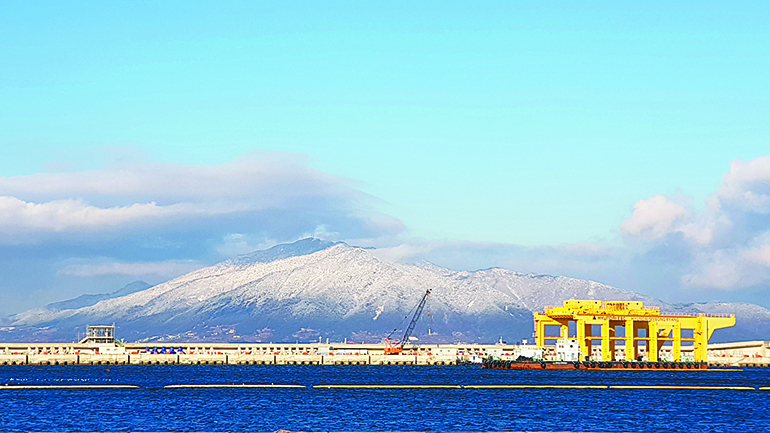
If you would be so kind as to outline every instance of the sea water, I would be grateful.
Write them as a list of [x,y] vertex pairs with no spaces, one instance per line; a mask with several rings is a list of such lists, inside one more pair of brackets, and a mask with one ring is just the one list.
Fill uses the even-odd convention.
[[[136,385],[137,389],[0,389],[0,431],[274,431],[280,429],[310,431],[432,431],[455,432],[484,431],[627,431],[649,432],[770,431],[770,391],[746,390],[573,389],[320,389],[313,385],[389,384],[394,385],[649,385],[770,387],[770,369],[745,369],[741,371],[536,371],[486,370],[476,367],[348,366],[163,366],[0,366],[0,386],[66,385]],[[306,388],[164,388],[182,384],[281,384],[302,385]]]

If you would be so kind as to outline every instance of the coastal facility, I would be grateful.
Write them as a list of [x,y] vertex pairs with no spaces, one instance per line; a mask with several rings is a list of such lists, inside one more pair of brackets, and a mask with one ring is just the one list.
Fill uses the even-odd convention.
[[534,345],[524,341],[518,344],[405,344],[402,352],[394,353],[387,342],[379,344],[329,343],[247,343],[159,342],[126,343],[116,339],[116,326],[88,326],[85,338],[76,343],[0,343],[0,365],[110,365],[114,364],[157,365],[175,364],[292,365],[435,365],[481,364],[485,360],[508,362],[524,359],[557,363],[596,362],[689,363],[717,366],[770,367],[770,342],[761,341],[707,344],[714,331],[735,325],[735,316],[692,315],[663,313],[656,307],[645,307],[642,302],[579,300],[568,300],[562,306],[545,308],[544,313],[534,312]]

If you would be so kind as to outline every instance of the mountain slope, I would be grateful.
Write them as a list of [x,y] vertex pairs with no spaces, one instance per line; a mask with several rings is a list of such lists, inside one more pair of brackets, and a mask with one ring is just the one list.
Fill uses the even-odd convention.
[[129,284],[116,291],[106,294],[90,294],[82,295],[72,299],[50,303],[46,305],[46,309],[55,310],[59,310],[76,309],[91,306],[103,300],[125,296],[140,291],[145,290],[152,286],[144,281],[136,281]]
[[416,267],[382,261],[366,250],[337,244],[314,253],[247,265],[235,260],[199,270],[163,284],[124,297],[106,300],[89,307],[62,311],[31,311],[16,316],[14,326],[54,326],[65,329],[108,319],[120,324],[121,333],[131,338],[150,338],[160,329],[165,334],[193,333],[198,336],[207,335],[214,329],[226,327],[235,333],[253,339],[269,330],[270,338],[281,340],[296,338],[297,333],[325,337],[370,335],[377,340],[394,328],[403,328],[404,319],[428,287],[432,289],[426,323],[431,324],[448,339],[496,339],[501,332],[522,329],[521,325],[531,321],[530,313],[510,297],[486,285],[469,280],[451,280]]
[[556,276],[524,274],[501,268],[493,268],[471,272],[464,271],[449,273],[442,271],[446,276],[458,279],[466,279],[492,287],[514,298],[523,306],[531,311],[542,311],[547,306],[560,305],[567,299],[627,300],[657,303],[654,299],[640,295],[634,292],[622,290],[617,288],[592,281]]

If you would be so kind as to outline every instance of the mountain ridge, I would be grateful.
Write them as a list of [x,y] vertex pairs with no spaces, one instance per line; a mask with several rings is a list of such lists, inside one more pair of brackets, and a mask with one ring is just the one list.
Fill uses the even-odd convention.
[[153,286],[143,281],[135,281],[113,292],[102,294],[87,294],[81,295],[75,298],[50,303],[45,306],[46,309],[59,310],[74,309],[81,308],[93,305],[103,300],[124,296],[152,287]]
[[[541,311],[546,305],[559,305],[567,299],[638,300],[673,311],[683,308],[674,304],[667,304],[646,296],[592,281],[557,276],[527,275],[502,268],[492,268],[474,271],[453,271],[427,262],[404,264],[383,260],[367,249],[309,238],[290,244],[283,244],[200,269],[153,287],[79,308],[62,310],[45,309],[31,310],[13,316],[13,326],[24,330],[48,329],[47,338],[61,338],[88,324],[106,320],[117,323],[122,336],[135,340],[149,340],[174,337],[181,340],[288,341],[324,338],[377,341],[393,329],[405,327],[404,320],[428,287],[432,289],[429,304],[416,332],[417,338],[435,342],[516,340],[529,337],[532,331],[532,311]],[[765,335],[770,327],[770,311],[752,304],[703,303],[691,305],[699,312],[736,308],[752,321],[730,334],[751,337]]]

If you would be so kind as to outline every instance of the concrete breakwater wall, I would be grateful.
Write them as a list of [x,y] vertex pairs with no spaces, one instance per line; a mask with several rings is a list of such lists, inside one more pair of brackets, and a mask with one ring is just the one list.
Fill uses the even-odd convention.
[[[450,366],[465,363],[479,363],[490,355],[503,360],[515,360],[518,352],[528,346],[506,345],[457,344],[449,345],[416,345],[399,355],[386,355],[384,344],[372,344],[270,343],[247,344],[229,343],[165,343],[88,344],[76,343],[0,343],[0,366],[23,365],[170,365],[174,364],[203,365],[407,365],[415,366],[426,365]],[[725,343],[709,345],[709,364],[713,366],[736,367],[770,367],[770,343],[761,341]],[[543,353],[547,360],[555,358],[552,350],[547,350]]]
[[190,365],[214,365],[219,364],[242,365],[456,365],[459,361],[454,357],[435,357],[407,355],[329,356],[317,356],[313,355],[303,356],[277,355],[268,356],[260,355],[184,355],[180,354],[172,355],[124,354],[94,354],[62,355],[52,354],[50,355],[0,355],[0,365],[163,365],[185,364]]
[[486,356],[486,350],[476,346],[472,351],[460,350],[456,347],[423,346],[395,355],[384,355],[384,345],[362,345],[342,344],[338,345],[300,344],[241,345],[229,343],[209,344],[172,343],[130,344],[88,344],[68,343],[48,344],[0,343],[0,365],[118,365],[122,364],[145,365],[169,365],[176,364],[215,365],[219,364],[244,365],[452,365]]

